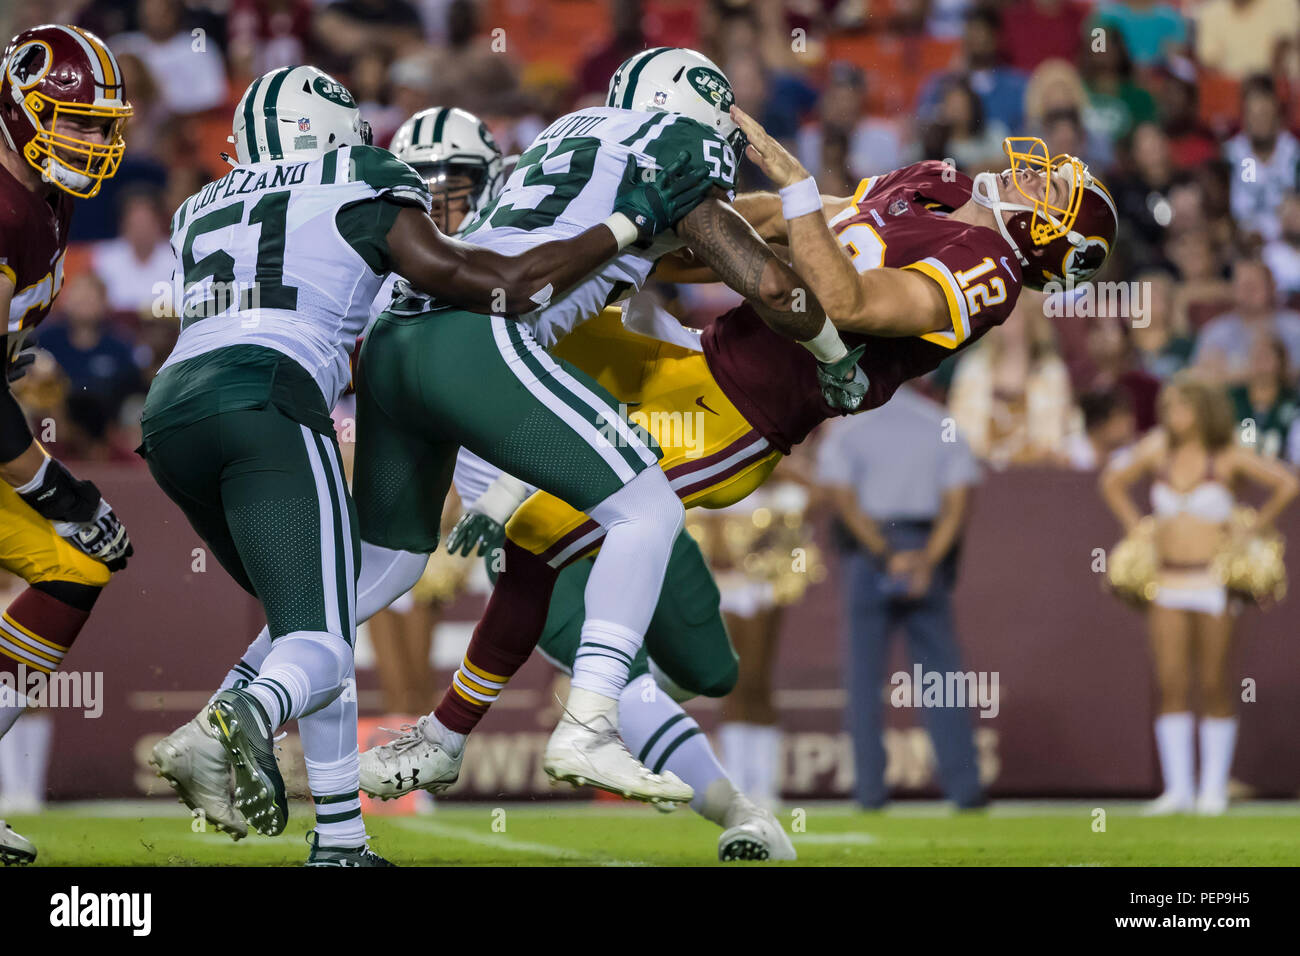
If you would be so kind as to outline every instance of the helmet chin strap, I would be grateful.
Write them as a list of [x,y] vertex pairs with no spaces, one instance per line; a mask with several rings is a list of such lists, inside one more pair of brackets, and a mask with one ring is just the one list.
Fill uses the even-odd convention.
[[1000,233],[1013,250],[1021,265],[1027,267],[1029,263],[1010,233],[1003,215],[1004,211],[1018,212],[1023,211],[1033,212],[1032,207],[1017,203],[1009,203],[1001,200],[998,182],[998,174],[990,172],[982,172],[973,177],[972,198],[979,204],[991,210]]
[[[981,172],[974,177],[972,192],[972,197],[976,202],[992,211],[999,230],[1006,241],[1012,246],[1022,266],[1028,266],[1028,261],[1012,238],[1002,213],[1006,211],[1035,213],[1035,208],[1016,202],[1007,202],[1001,199],[999,187],[998,174],[990,172]],[[1072,246],[1079,246],[1084,240],[1082,235],[1072,229],[1065,237]],[[1049,215],[1048,220],[1058,224]]]

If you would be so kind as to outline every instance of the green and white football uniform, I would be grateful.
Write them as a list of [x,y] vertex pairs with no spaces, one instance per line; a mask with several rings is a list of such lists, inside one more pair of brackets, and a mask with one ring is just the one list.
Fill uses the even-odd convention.
[[[730,146],[702,123],[681,115],[599,107],[570,114],[550,124],[520,158],[501,195],[480,214],[464,235],[466,241],[513,254],[545,240],[569,238],[603,221],[610,212],[620,185],[630,175],[651,175],[673,161],[682,151],[705,161],[713,182],[730,195],[734,189],[738,161]],[[521,317],[539,343],[548,348],[599,310],[634,293],[644,284],[659,257],[684,245],[673,232],[662,233],[651,242],[632,245],[547,306]]]
[[[438,540],[442,498],[450,484],[457,448],[462,445],[523,481],[550,491],[584,512],[658,461],[659,451],[651,438],[624,419],[618,401],[584,372],[544,351],[576,326],[642,286],[658,258],[682,244],[671,232],[625,249],[563,295],[517,319],[478,316],[444,308],[399,281],[393,303],[372,325],[362,352],[355,487],[363,538],[373,544],[409,551],[432,551]],[[720,137],[699,122],[679,115],[600,107],[569,114],[549,126],[523,155],[502,191],[463,234],[464,241],[516,255],[540,243],[573,237],[606,220],[628,178],[660,170],[685,152],[704,159],[717,186],[733,190],[737,157]]]
[[[311,374],[331,408],[349,381],[349,355],[368,318],[370,307],[390,269],[384,237],[402,203],[430,209],[429,189],[411,167],[376,147],[352,146],[331,151],[315,161],[267,163],[238,166],[185,201],[172,219],[172,245],[178,261],[177,280],[182,327],[180,339],[162,369],[229,345],[260,345],[288,355]],[[383,197],[391,202],[367,203]]]
[[180,339],[150,389],[143,415],[143,452],[157,481],[181,507],[232,577],[264,603],[272,637],[296,631],[329,631],[352,641],[357,540],[356,523],[329,412],[350,380],[349,356],[375,296],[392,265],[385,238],[403,204],[429,210],[428,188],[414,171],[384,150],[357,145],[341,147],[314,160],[253,163],[239,166],[187,199],[172,218],[172,245],[178,260],[175,281],[181,324]]

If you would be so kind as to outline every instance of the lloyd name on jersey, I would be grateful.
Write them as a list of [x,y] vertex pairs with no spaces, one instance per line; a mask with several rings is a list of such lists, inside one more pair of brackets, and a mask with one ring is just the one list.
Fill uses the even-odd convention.
[[[715,184],[730,195],[734,190],[737,162],[734,152],[716,133],[695,120],[678,114],[598,107],[561,117],[541,133],[520,159],[499,197],[485,208],[463,236],[467,241],[512,255],[541,242],[572,237],[601,222],[612,212],[619,188],[629,176],[650,175],[672,162],[682,151],[703,159]],[[643,287],[657,259],[683,244],[670,230],[647,242],[628,247],[562,296],[522,318],[540,344],[548,349],[577,325]]]

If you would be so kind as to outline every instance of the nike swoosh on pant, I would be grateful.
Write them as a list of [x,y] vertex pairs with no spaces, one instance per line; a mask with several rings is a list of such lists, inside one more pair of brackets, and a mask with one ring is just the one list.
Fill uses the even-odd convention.
[[705,404],[703,396],[699,396],[695,401],[696,405],[713,414],[718,415],[718,413]]

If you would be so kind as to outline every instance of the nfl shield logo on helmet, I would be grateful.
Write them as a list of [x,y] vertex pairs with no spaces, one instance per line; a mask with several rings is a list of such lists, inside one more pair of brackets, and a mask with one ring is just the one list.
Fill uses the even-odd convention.
[[311,123],[309,117],[300,117],[297,121],[298,128],[300,132],[308,132],[311,128]]

